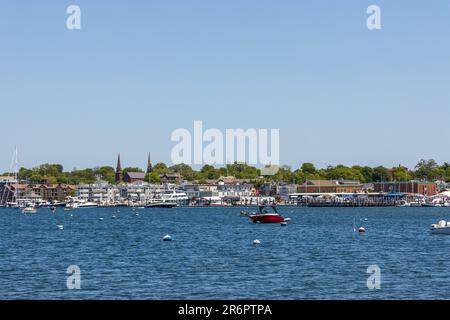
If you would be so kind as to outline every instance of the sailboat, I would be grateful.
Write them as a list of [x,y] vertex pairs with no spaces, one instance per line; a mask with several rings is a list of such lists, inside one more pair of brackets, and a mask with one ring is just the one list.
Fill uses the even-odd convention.
[[[18,151],[16,146],[13,155],[11,162],[10,169],[8,173],[6,181],[5,181],[0,199],[0,206],[5,207],[10,207],[17,208],[19,207],[18,198]],[[11,187],[14,182],[14,192],[12,192]],[[10,173],[13,172],[13,174]]]

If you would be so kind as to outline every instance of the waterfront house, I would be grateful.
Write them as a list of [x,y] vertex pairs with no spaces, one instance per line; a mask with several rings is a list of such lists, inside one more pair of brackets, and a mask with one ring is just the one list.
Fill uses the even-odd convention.
[[63,201],[67,199],[67,197],[75,195],[76,189],[74,186],[66,184],[41,184],[39,185],[30,185],[27,187],[31,188],[34,193],[40,196],[43,200],[48,201]]
[[176,184],[181,182],[182,180],[182,178],[180,174],[176,173],[166,173],[159,175],[161,182],[162,183],[172,183]]
[[120,197],[120,191],[118,187],[110,184],[104,181],[97,181],[96,183],[88,185],[77,185],[77,198],[83,201],[95,202],[101,204],[111,204],[117,201],[119,201]]
[[298,185],[296,184],[279,183],[276,187],[276,194],[281,197],[287,197],[290,195],[288,194],[296,193],[298,189]]
[[252,184],[244,183],[243,184],[239,183],[229,183],[219,182],[217,186],[217,192],[219,197],[225,200],[234,201],[239,201],[243,197],[251,197],[256,195],[256,190]]
[[268,182],[263,184],[257,189],[257,193],[259,196],[272,197],[276,196],[277,192],[277,184],[274,182]]
[[[67,184],[34,184],[21,183],[17,184],[8,184],[5,188],[7,189],[9,196],[8,198],[17,193],[17,199],[32,199],[34,200],[39,199],[46,201],[64,201],[68,197],[74,195],[76,190],[75,187]],[[11,202],[11,199],[7,200]]]

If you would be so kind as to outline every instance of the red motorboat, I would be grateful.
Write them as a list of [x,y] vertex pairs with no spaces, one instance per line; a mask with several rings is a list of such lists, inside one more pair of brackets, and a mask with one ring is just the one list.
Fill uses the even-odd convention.
[[257,212],[242,213],[240,214],[246,215],[255,223],[278,223],[289,222],[290,220],[289,218],[285,218],[279,214],[275,206],[261,206],[260,205],[259,210],[258,214]]

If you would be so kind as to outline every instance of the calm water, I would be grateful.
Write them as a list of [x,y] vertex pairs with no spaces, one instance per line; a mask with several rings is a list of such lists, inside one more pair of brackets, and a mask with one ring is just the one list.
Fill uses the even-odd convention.
[[[54,215],[47,209],[40,209],[37,215],[23,215],[18,210],[0,209],[0,299],[300,299],[450,299],[450,236],[433,236],[428,233],[429,225],[443,218],[450,220],[450,208],[307,208],[287,207],[279,210],[293,220],[289,226],[251,224],[248,218],[239,216],[240,208],[207,208],[141,209],[138,216],[129,208],[111,209],[81,209],[69,212],[60,210]],[[78,265],[81,270],[81,290],[68,290],[66,286],[68,265]],[[375,264],[381,268],[381,290],[367,290],[367,267]],[[353,233],[353,220],[366,226],[367,234],[359,235]],[[163,242],[162,237],[167,234],[173,235],[174,242]],[[258,246],[252,245],[253,239],[260,239],[262,243]],[[64,231],[57,228],[58,224],[64,224]]]

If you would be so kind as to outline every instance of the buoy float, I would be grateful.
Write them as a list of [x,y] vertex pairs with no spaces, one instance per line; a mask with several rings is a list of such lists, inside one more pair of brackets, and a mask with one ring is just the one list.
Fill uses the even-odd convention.
[[116,216],[114,215],[113,214],[112,219],[116,219]]
[[365,233],[366,231],[364,227],[360,227],[358,230],[359,233]]
[[281,226],[287,226],[287,222],[283,222],[282,221]]
[[163,241],[172,241],[172,237],[169,235],[167,235],[163,237]]
[[257,245],[261,244],[261,241],[257,239],[253,241],[254,246],[255,245]]
[[105,219],[103,218],[99,218],[99,221],[103,221]]
[[57,225],[57,226],[59,230],[63,230],[64,226],[63,228],[63,225]]

